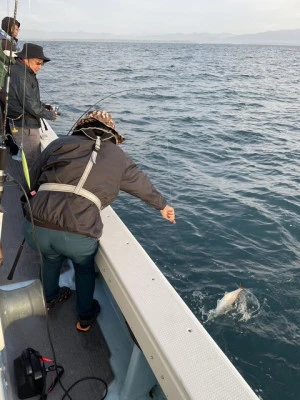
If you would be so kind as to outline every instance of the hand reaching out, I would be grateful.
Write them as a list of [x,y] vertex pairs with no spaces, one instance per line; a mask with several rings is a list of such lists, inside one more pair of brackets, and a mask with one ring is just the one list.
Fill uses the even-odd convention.
[[176,223],[175,216],[175,212],[174,208],[168,205],[167,204],[163,210],[160,210],[162,216],[167,220],[175,224]]

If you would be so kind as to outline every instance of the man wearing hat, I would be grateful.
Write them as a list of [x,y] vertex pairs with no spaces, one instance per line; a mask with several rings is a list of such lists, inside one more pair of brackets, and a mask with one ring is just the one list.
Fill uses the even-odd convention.
[[[44,55],[42,46],[30,43],[26,43],[23,47],[22,51],[16,53],[17,59],[16,63],[11,68],[11,74],[8,98],[8,117],[10,124],[12,133],[15,133],[14,137],[17,144],[23,147],[29,168],[40,152],[40,136],[39,129],[41,125],[40,119],[54,120],[58,117],[53,106],[42,103],[40,97],[39,85],[36,76],[38,72],[45,63],[51,60]],[[2,99],[3,97],[3,89],[2,91]]]
[[153,185],[148,176],[141,171],[132,160],[118,145],[123,142],[124,137],[118,133],[111,115],[105,111],[95,110],[87,113],[76,124],[71,136],[60,137],[49,144],[37,159],[31,171],[32,187],[36,192],[30,201],[36,236],[33,236],[29,207],[25,206],[27,216],[24,221],[24,235],[31,247],[35,248],[37,243],[43,256],[42,277],[48,310],[70,297],[71,291],[66,287],[59,287],[59,276],[62,263],[67,258],[72,260],[75,270],[78,321],[76,328],[80,331],[88,331],[100,312],[100,307],[97,301],[92,299],[95,286],[94,257],[98,247],[98,240],[102,234],[103,224],[101,216],[101,210],[111,204],[116,198],[120,190],[139,198],[161,212],[162,217],[175,224],[175,212],[163,196]]

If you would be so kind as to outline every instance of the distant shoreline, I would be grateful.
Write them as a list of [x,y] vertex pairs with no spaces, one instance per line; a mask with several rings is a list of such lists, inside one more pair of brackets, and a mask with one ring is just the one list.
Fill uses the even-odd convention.
[[240,45],[265,45],[288,46],[300,46],[300,29],[283,30],[275,31],[269,31],[252,34],[235,35],[230,33],[210,34],[212,33],[193,33],[185,34],[177,33],[150,35],[115,35],[107,33],[92,33],[79,31],[75,32],[37,31],[24,29],[21,40],[28,41],[57,41],[92,42],[110,42],[157,43],[201,44]]
[[189,42],[183,42],[173,41],[175,42],[167,41],[149,41],[119,40],[94,40],[86,39],[82,40],[78,39],[34,39],[32,38],[28,41],[37,42],[83,42],[106,43],[122,43],[151,44],[179,44],[201,45],[230,46],[270,46],[299,47],[300,44],[294,44],[262,43],[211,43]]
[[224,45],[239,46],[287,46],[296,47],[300,46],[300,43],[261,43],[255,42],[243,43],[221,42],[201,42],[183,41],[176,40],[172,41],[162,40],[149,40],[120,39],[76,39],[68,38],[62,39],[54,38],[56,39],[31,37],[29,38],[25,38],[22,40],[20,40],[20,43],[25,42],[79,42],[109,43],[137,43],[144,44],[148,43],[159,44],[174,44],[207,45],[213,45],[220,46]]

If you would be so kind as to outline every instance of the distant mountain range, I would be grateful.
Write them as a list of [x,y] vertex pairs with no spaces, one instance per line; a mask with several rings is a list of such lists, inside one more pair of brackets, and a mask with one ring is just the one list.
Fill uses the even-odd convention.
[[72,40],[77,41],[79,40],[84,41],[145,41],[174,42],[207,43],[205,44],[262,44],[285,45],[300,45],[300,29],[269,31],[252,34],[235,35],[228,33],[213,34],[207,33],[194,33],[184,34],[180,33],[149,35],[117,35],[106,33],[89,33],[80,31],[74,32],[41,31],[25,30],[22,30],[22,36],[21,40],[43,41],[44,40],[63,40],[68,41]]

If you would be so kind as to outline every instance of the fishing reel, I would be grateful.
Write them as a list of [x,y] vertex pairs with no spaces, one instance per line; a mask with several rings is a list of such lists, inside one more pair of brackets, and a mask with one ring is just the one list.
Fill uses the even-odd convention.
[[60,111],[59,106],[53,105],[52,108],[53,106],[53,112],[54,110],[57,115],[61,115]]
[[54,111],[58,116],[61,115],[60,111],[59,106],[50,104],[46,104],[45,107],[48,110]]

